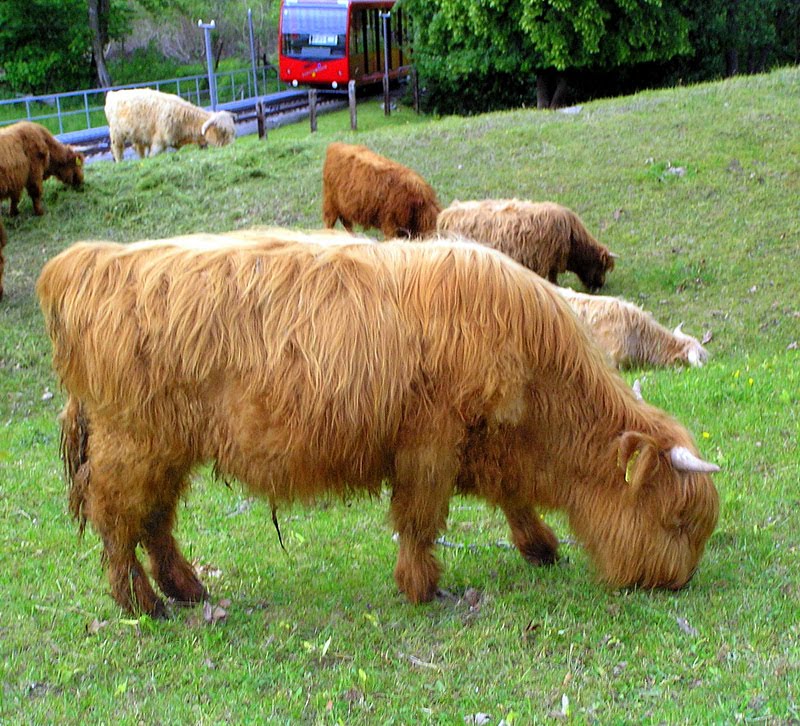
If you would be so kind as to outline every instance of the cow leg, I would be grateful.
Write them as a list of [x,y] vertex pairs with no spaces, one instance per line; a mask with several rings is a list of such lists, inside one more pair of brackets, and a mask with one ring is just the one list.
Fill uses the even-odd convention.
[[9,194],[10,203],[9,212],[9,216],[13,217],[19,215],[19,204],[21,196],[21,190],[16,190]]
[[42,177],[37,175],[35,178],[30,179],[26,185],[26,188],[33,204],[34,214],[40,216],[44,214],[44,210],[41,199],[43,192],[43,181]]
[[5,262],[4,257],[5,235],[2,227],[2,223],[0,220],[0,300],[3,296],[3,279]]
[[442,450],[440,446],[426,445],[403,450],[396,456],[391,505],[391,516],[394,527],[399,534],[400,544],[398,558],[394,574],[397,585],[412,603],[428,602],[434,598],[438,590],[440,567],[432,551],[436,537],[445,527],[450,496],[453,490],[457,468],[455,455]]
[[382,225],[381,230],[385,240],[389,240],[403,237],[410,238],[410,234],[403,230],[397,225],[392,222],[388,222]]
[[82,505],[85,515],[102,539],[112,595],[122,608],[134,613],[144,613],[157,617],[164,617],[166,612],[163,602],[155,593],[146,574],[137,557],[135,548],[149,536],[148,525],[153,532],[152,523],[159,519],[154,514],[164,500],[173,497],[177,500],[178,494],[164,496],[165,469],[163,464],[153,461],[149,445],[140,444],[120,431],[106,428],[94,420],[87,446],[88,480]]
[[330,229],[334,228],[339,218],[338,212],[334,205],[330,204],[327,199],[323,199],[323,221],[326,228]]
[[164,486],[158,488],[164,495],[160,502],[151,511],[144,524],[144,533],[142,542],[149,555],[152,575],[164,594],[180,602],[193,603],[207,598],[208,593],[196,575],[191,565],[182,554],[172,533],[175,521],[175,510],[180,493],[185,487],[183,473],[179,476],[169,475],[165,477]]
[[548,525],[546,525],[534,508],[528,504],[523,504],[509,501],[500,503],[511,529],[513,543],[525,559],[533,565],[550,565],[555,563],[558,558],[558,540]]
[[110,136],[110,145],[113,158],[116,163],[122,161],[124,154],[124,140],[112,134]]

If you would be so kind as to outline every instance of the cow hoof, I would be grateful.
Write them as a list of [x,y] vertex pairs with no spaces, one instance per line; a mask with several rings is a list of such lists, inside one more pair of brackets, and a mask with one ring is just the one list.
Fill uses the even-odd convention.
[[526,546],[522,554],[528,562],[535,566],[553,566],[559,559],[559,555],[557,550],[543,542],[541,543],[533,543]]

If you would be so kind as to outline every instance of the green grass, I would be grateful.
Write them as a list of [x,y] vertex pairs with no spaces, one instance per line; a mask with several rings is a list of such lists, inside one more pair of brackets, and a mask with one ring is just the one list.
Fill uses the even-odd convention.
[[[800,71],[795,70],[588,104],[577,115],[521,110],[472,118],[423,119],[403,109],[386,120],[373,101],[360,107],[358,133],[349,132],[346,112],[322,116],[316,136],[303,123],[271,132],[266,142],[247,137],[222,150],[187,149],[150,160],[90,165],[82,192],[46,182],[46,217],[34,218],[27,198],[17,219],[7,220],[6,297],[0,307],[0,723],[243,723],[257,721],[324,723],[456,723],[479,712],[517,724],[569,720],[578,723],[790,723],[799,719],[800,614],[798,452],[800,305],[800,172],[796,131],[800,123]],[[711,330],[710,363],[701,370],[640,371],[645,397],[679,417],[695,434],[704,455],[724,468],[715,478],[722,499],[721,519],[696,577],[683,592],[612,591],[596,583],[590,564],[559,516],[548,516],[563,539],[564,564],[548,570],[532,569],[508,547],[503,516],[473,500],[454,500],[446,538],[455,546],[439,547],[449,598],[416,608],[405,603],[391,579],[396,549],[387,520],[388,497],[281,511],[280,524],[288,555],[280,549],[265,502],[250,502],[237,485],[227,489],[202,470],[180,511],[178,535],[188,555],[204,567],[214,604],[224,601],[227,616],[214,624],[204,622],[201,609],[178,610],[170,622],[130,619],[108,597],[97,536],[90,532],[81,542],[67,514],[55,419],[63,399],[49,369],[49,349],[32,289],[43,261],[78,239],[134,239],[271,224],[310,228],[320,225],[320,172],[327,142],[354,139],[416,168],[435,185],[442,201],[490,196],[556,200],[577,210],[592,231],[622,256],[606,291],[641,303],[667,326],[679,323],[696,336]],[[471,609],[471,589],[481,598]]]

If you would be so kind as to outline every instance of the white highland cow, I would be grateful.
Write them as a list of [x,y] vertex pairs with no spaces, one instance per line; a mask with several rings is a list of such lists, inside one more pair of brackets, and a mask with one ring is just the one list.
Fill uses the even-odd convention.
[[196,106],[176,95],[164,93],[147,88],[108,91],[104,110],[108,121],[112,153],[116,162],[122,160],[125,144],[132,144],[140,158],[157,155],[169,147],[179,148],[189,144],[224,146],[232,142],[235,137],[234,116],[228,111],[210,112]]
[[588,328],[595,341],[607,354],[616,368],[629,368],[647,366],[666,366],[676,364],[685,364],[694,367],[702,367],[708,358],[707,351],[697,339],[682,332],[680,324],[673,332],[658,323],[651,314],[632,303],[615,297],[582,294],[569,288],[556,288],[557,292],[567,301],[577,315]]

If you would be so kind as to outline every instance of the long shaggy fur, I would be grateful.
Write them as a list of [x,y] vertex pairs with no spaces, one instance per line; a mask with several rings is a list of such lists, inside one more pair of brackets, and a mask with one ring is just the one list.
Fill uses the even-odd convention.
[[679,325],[673,332],[659,324],[650,313],[627,301],[615,297],[586,295],[567,288],[556,288],[562,297],[567,301],[578,316],[589,328],[594,339],[608,355],[617,368],[627,368],[643,366],[664,366],[683,364],[700,367],[707,361],[708,353],[697,339],[682,332]]
[[54,176],[67,186],[78,187],[84,183],[84,174],[85,156],[69,145],[61,143],[46,127],[33,122],[23,121],[4,128],[0,133],[9,133],[37,138],[48,148],[48,162],[44,172],[44,179]]
[[339,219],[347,231],[352,232],[354,223],[367,228],[379,228],[387,239],[398,237],[420,238],[435,232],[437,216],[441,209],[435,192],[427,182],[416,172],[363,146],[332,142],[328,147],[323,170],[323,218],[326,228],[333,228]]
[[554,284],[558,275],[568,270],[574,272],[590,291],[597,290],[605,284],[605,276],[614,268],[614,258],[608,249],[596,240],[573,211],[553,202],[533,202],[515,199],[454,202],[439,214],[436,227],[440,233],[457,234],[498,249]]
[[37,134],[23,133],[13,129],[0,131],[0,200],[10,198],[10,216],[17,216],[22,190],[26,189],[32,201],[35,215],[45,214],[41,200],[43,189],[43,182],[49,162],[49,152],[46,144]]
[[177,148],[190,144],[221,146],[231,143],[235,137],[234,116],[227,111],[209,112],[192,104],[178,96],[146,88],[110,91],[106,94],[105,113],[108,121],[112,153],[116,162],[122,160],[125,144],[132,144],[140,158],[156,155],[170,147]]
[[690,579],[717,520],[718,497],[709,475],[675,472],[666,453],[677,444],[696,451],[689,432],[663,412],[639,401],[587,337],[583,327],[552,287],[502,254],[471,242],[371,243],[335,235],[307,235],[275,230],[186,237],[133,244],[79,243],[47,262],[36,287],[53,347],[53,364],[70,398],[62,416],[64,458],[72,483],[69,508],[79,519],[85,517],[102,538],[114,597],[125,608],[161,615],[165,611],[135,553],[138,543],[149,553],[152,577],[165,595],[188,602],[203,598],[206,592],[172,538],[176,504],[198,462],[214,462],[221,475],[236,478],[274,504],[357,491],[379,493],[384,481],[392,488],[391,521],[401,537],[395,579],[411,602],[429,601],[437,591],[439,569],[432,546],[446,523],[449,499],[456,492],[477,496],[504,510],[517,548],[533,564],[553,563],[558,541],[539,516],[539,509],[562,509],[609,584],[679,588]]

